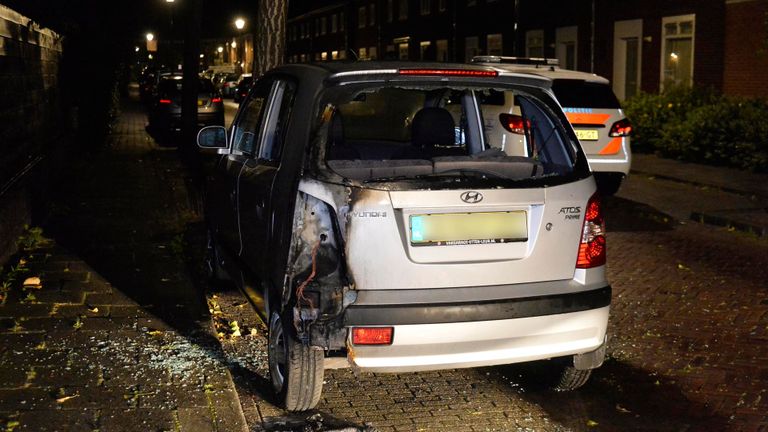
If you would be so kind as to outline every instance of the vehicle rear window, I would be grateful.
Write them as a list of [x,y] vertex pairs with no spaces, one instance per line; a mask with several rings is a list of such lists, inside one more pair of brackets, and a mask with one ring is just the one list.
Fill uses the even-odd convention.
[[582,80],[556,79],[553,83],[552,88],[555,95],[560,103],[562,107],[575,108],[620,109],[619,102],[609,85],[589,82]]
[[[161,81],[159,85],[159,89],[162,94],[170,96],[175,95],[179,95],[181,92],[183,79],[167,78]],[[200,79],[198,86],[198,93],[210,93],[215,92],[215,88],[212,82],[206,79]]]
[[532,94],[512,89],[442,86],[415,87],[388,85],[373,86],[360,84],[339,87],[328,91],[324,105],[324,126],[319,129],[325,143],[325,159],[332,170],[345,177],[361,180],[395,177],[443,176],[481,176],[516,180],[570,173],[574,166],[574,151],[558,120],[542,101]]

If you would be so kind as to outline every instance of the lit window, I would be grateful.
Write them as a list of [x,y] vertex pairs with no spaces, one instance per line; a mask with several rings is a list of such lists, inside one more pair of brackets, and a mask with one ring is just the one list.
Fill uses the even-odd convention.
[[673,86],[681,86],[688,87],[692,86],[693,80],[694,54],[695,15],[685,15],[683,16],[663,17],[662,22],[663,34],[662,41],[661,88]]

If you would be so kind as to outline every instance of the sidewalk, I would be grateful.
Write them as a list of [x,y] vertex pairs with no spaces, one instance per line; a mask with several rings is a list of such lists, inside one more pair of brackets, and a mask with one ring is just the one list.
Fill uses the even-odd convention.
[[759,174],[731,168],[716,167],[677,161],[646,154],[634,154],[630,178],[637,176],[684,184],[696,189],[696,193],[681,197],[675,197],[676,200],[688,201],[689,214],[680,219],[695,221],[729,228],[768,238],[768,174]]
[[238,432],[248,430],[228,366],[230,361],[222,350],[210,320],[203,291],[188,264],[199,258],[188,253],[198,249],[199,218],[185,183],[185,171],[174,148],[159,148],[144,130],[145,116],[137,102],[126,102],[110,148],[82,156],[69,167],[57,193],[50,223],[43,229],[46,239],[30,237],[30,248],[12,260],[15,271],[0,276],[0,284],[7,281],[0,295],[0,431],[110,431]]

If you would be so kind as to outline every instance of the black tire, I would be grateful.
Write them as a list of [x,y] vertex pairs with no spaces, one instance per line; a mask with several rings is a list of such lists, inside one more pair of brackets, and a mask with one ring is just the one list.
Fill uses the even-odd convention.
[[558,375],[554,376],[554,383],[552,386],[553,391],[562,392],[572,391],[581,387],[587,383],[591,375],[592,370],[579,370],[572,366],[565,364],[558,368]]
[[611,196],[615,195],[618,191],[622,183],[624,176],[618,173],[599,173],[595,174],[596,181],[598,190],[602,196]]
[[210,229],[207,229],[206,249],[205,260],[205,267],[206,275],[210,283],[214,285],[221,285],[229,280],[225,271],[221,266],[220,261],[220,256],[212,233]]
[[268,353],[270,376],[278,402],[288,411],[304,411],[314,408],[319,402],[321,396],[324,376],[323,362],[324,356],[323,351],[297,341],[289,328],[290,322],[285,323],[278,312],[272,311],[270,319],[268,338]]

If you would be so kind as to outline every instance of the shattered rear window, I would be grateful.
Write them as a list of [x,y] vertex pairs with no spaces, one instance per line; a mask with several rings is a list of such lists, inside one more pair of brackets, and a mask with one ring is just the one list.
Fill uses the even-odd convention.
[[440,176],[474,176],[515,180],[564,175],[574,171],[575,151],[562,126],[549,107],[534,95],[514,88],[463,87],[443,86],[410,87],[403,85],[358,85],[330,88],[323,104],[325,108],[324,127],[317,128],[323,136],[317,141],[324,143],[324,159],[330,169],[343,177],[365,181],[396,178],[418,178]]

